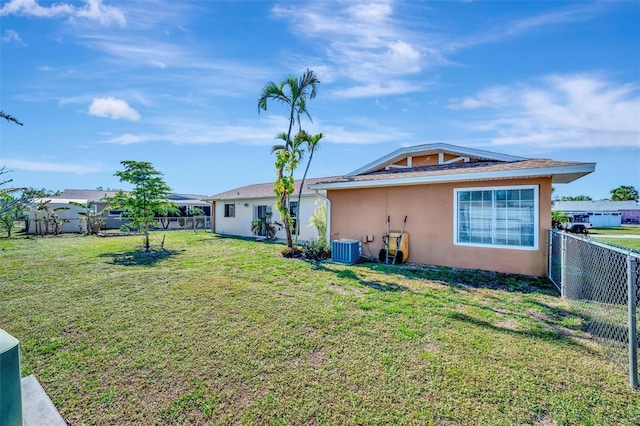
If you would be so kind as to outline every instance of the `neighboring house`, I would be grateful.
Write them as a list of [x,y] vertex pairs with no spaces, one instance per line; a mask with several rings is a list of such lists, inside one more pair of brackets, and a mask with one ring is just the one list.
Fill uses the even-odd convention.
[[[129,221],[121,216],[120,211],[110,209],[105,198],[114,196],[116,191],[66,189],[59,196],[37,199],[33,201],[29,215],[29,233],[36,233],[36,218],[42,218],[49,213],[45,210],[36,211],[38,205],[48,201],[47,207],[49,212],[55,213],[59,218],[65,220],[60,226],[61,233],[85,232],[86,224],[79,213],[84,213],[86,209],[70,204],[73,202],[85,205],[93,201],[93,212],[102,212],[101,219],[105,222],[101,229],[118,229]],[[211,207],[209,203],[201,200],[205,196],[186,194],[172,194],[167,198],[177,204],[182,216],[191,216],[194,207],[200,208],[204,213],[204,229],[210,228],[211,218]],[[183,227],[178,218],[167,218],[167,229],[179,229]],[[160,227],[165,227],[161,223]]]
[[[213,210],[213,222],[212,231],[221,234],[250,237],[254,235],[251,225],[254,219],[261,219],[270,214],[272,223],[276,229],[276,238],[285,239],[285,232],[281,226],[277,226],[276,222],[281,222],[279,211],[275,208],[276,200],[273,183],[262,183],[237,188],[204,198],[212,202]],[[290,210],[294,225],[292,232],[293,237],[298,232],[298,241],[308,241],[318,237],[317,230],[312,226],[310,219],[315,213],[317,203],[324,203],[325,191],[315,191],[308,189],[308,185],[326,180],[326,178],[312,178],[305,180],[305,188],[302,193],[301,206],[297,206],[300,181],[295,181],[295,191],[290,198]]]
[[551,226],[551,202],[552,184],[569,183],[595,170],[595,163],[585,163],[524,158],[446,144],[439,143],[401,148],[342,177],[313,180],[308,187],[312,190],[325,191],[330,203],[328,228],[331,239],[356,239],[362,241],[362,254],[376,257],[384,246],[382,237],[387,233],[387,217],[391,218],[391,230],[400,230],[404,216],[408,217],[405,230],[409,235],[409,262],[540,276],[545,276],[547,269],[547,231]]
[[640,204],[636,201],[617,201],[603,200],[595,201],[590,200],[586,201],[554,201],[552,209],[555,211],[560,211],[568,215],[588,215],[590,223],[594,226],[613,227],[621,226],[624,223],[640,223]]

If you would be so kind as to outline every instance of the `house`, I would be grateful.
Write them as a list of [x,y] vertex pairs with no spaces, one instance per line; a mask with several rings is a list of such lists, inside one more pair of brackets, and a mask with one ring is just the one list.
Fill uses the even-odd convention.
[[[285,239],[285,233],[282,227],[277,225],[280,221],[280,214],[275,208],[276,200],[273,183],[263,183],[240,187],[204,198],[212,203],[213,214],[212,231],[221,234],[250,237],[256,236],[252,231],[252,223],[254,219],[264,219],[269,217],[276,230],[276,238]],[[311,217],[315,213],[317,205],[325,202],[325,191],[318,191],[310,190],[308,186],[325,180],[328,178],[313,178],[305,180],[305,187],[302,192],[300,203],[298,207],[298,193],[301,182],[296,180],[294,194],[290,197],[289,208],[294,224],[291,235],[297,234],[299,241],[308,241],[318,237],[317,230],[311,225]]]
[[615,227],[620,226],[624,223],[640,223],[640,204],[636,201],[619,201],[601,200],[595,201],[590,200],[586,201],[554,201],[552,209],[555,211],[560,211],[568,215],[588,215],[590,223],[594,226]]
[[[102,212],[100,217],[103,222],[101,229],[118,229],[129,221],[121,216],[121,212],[116,210],[110,210],[106,198],[114,196],[117,191],[66,189],[58,196],[37,199],[33,201],[29,214],[28,233],[38,233],[36,227],[40,227],[41,219],[54,215],[60,219],[59,232],[63,233],[86,232],[86,224],[81,213],[85,213],[86,209],[71,203],[77,203],[85,206],[92,202],[91,212]],[[201,199],[205,196],[186,194],[172,194],[167,198],[178,205],[180,216],[187,217],[192,215],[195,207],[201,209],[204,214],[201,228],[209,229],[211,220],[211,208],[209,203]],[[180,221],[181,217],[160,218],[158,226],[164,229],[180,229],[188,226]],[[41,226],[50,226],[49,233],[53,233],[54,221],[50,220],[48,224]],[[40,233],[45,233],[45,229],[40,229]]]
[[547,269],[547,231],[551,226],[551,202],[552,184],[569,183],[595,170],[595,164],[519,157],[440,143],[401,148],[342,177],[313,180],[309,185],[310,190],[325,191],[329,204],[329,239],[354,239],[362,241],[362,253],[376,258],[384,246],[382,237],[387,233],[387,217],[391,222],[391,229],[399,230],[405,215],[410,247],[408,262],[539,276],[545,276]]

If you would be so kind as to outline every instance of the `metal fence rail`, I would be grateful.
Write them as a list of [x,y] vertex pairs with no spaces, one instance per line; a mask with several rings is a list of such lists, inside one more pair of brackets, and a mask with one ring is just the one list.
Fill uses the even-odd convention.
[[638,351],[638,319],[636,314],[640,293],[640,253],[598,242],[588,238],[557,231],[549,231],[549,265],[548,276],[561,292],[563,298],[567,299],[580,315],[585,319],[587,330],[604,349],[607,357],[620,368],[629,372],[630,386],[638,387],[637,355]]

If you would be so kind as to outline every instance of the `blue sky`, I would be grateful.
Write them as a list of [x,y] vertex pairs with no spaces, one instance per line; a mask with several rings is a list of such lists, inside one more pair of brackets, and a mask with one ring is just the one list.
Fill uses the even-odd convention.
[[123,160],[151,161],[175,192],[210,195],[243,185],[272,181],[276,175],[270,150],[278,133],[286,130],[285,110],[275,103],[259,115],[256,104],[264,84],[312,69],[321,80],[318,96],[307,105],[314,122],[302,123],[311,132],[324,134],[320,150],[314,156],[309,177],[343,175],[402,146],[441,142],[521,156],[597,163],[596,172],[573,183],[556,186],[555,195],[589,195],[595,199],[606,198],[617,185],[640,186],[640,2],[480,1],[206,1],[90,0],[84,1],[0,0],[0,108],[25,123],[23,127],[4,121],[0,124],[0,166],[7,166],[16,185],[52,189],[94,189],[100,186],[127,189],[114,175]]

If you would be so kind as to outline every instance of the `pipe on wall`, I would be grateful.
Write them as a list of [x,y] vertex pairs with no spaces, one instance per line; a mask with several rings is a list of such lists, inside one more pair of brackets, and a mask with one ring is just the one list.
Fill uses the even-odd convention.
[[325,196],[319,193],[319,190],[314,190],[316,194],[320,199],[324,200],[327,204],[327,221],[326,240],[329,245],[331,242],[331,200]]

